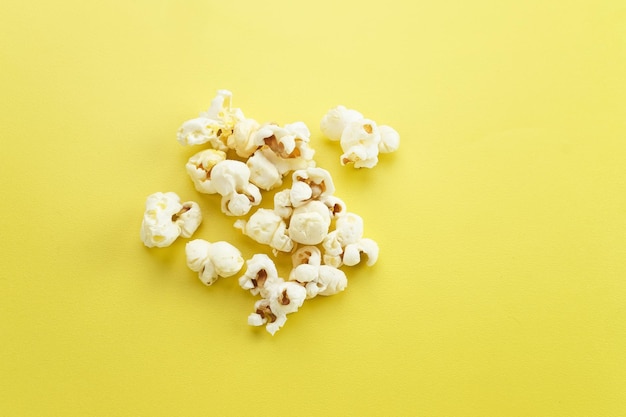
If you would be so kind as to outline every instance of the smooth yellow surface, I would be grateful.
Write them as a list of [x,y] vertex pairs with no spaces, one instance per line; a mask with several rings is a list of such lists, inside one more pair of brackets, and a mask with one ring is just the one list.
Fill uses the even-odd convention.
[[[626,415],[626,8],[624,1],[387,1],[376,3],[349,1],[109,1],[105,2],[4,0],[0,6],[0,118],[2,194],[0,220],[0,416],[404,416],[461,417],[510,416],[617,417]],[[309,300],[275,337],[245,324],[256,298],[238,288],[235,276],[206,289],[185,265],[183,238],[167,249],[146,249],[138,235],[146,195],[167,190],[201,203],[206,219],[194,237],[232,241],[249,257],[259,248],[232,228],[233,220],[220,214],[216,198],[198,195],[184,171],[184,162],[195,150],[181,147],[174,138],[180,124],[206,108],[218,88],[232,89],[235,104],[259,121],[304,121],[311,128],[319,165],[333,172],[338,196],[365,219],[366,235],[377,240],[382,251],[378,265],[348,269],[349,288],[339,296]],[[383,157],[375,169],[358,171],[338,165],[339,145],[324,140],[317,124],[328,108],[341,103],[401,132],[401,150]]]

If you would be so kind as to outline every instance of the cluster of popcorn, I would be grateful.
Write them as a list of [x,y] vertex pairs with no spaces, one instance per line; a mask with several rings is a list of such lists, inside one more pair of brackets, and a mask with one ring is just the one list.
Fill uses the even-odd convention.
[[[246,118],[240,109],[231,107],[232,93],[226,90],[219,90],[208,111],[196,118],[184,122],[178,131],[177,138],[182,145],[197,145],[208,144],[211,148],[199,152],[191,157],[186,165],[187,172],[191,178],[197,191],[208,194],[218,194],[222,197],[221,209],[224,214],[231,216],[244,216],[255,206],[261,202],[260,189],[268,191],[281,185],[285,175],[294,170],[314,166],[314,150],[309,146],[310,136],[309,128],[302,122],[297,122],[283,126],[271,123],[260,124],[254,119]],[[246,161],[227,158],[229,151]]]
[[399,146],[400,138],[397,131],[386,125],[378,125],[373,120],[364,118],[362,114],[355,110],[340,105],[329,110],[321,120],[320,127],[323,134],[333,141],[339,141],[343,152],[340,158],[341,165],[353,164],[354,168],[372,168],[377,165],[379,153],[388,153],[396,151]]
[[[288,314],[298,311],[306,299],[337,294],[346,288],[348,281],[342,266],[353,266],[363,262],[370,266],[376,263],[380,251],[376,242],[363,236],[363,218],[348,211],[345,203],[334,194],[335,187],[329,171],[315,166],[313,149],[309,145],[311,132],[302,121],[281,126],[273,123],[262,124],[245,116],[240,109],[231,107],[232,93],[219,89],[207,112],[183,123],[177,133],[177,140],[183,145],[207,145],[189,159],[185,168],[197,191],[204,194],[220,194],[222,211],[226,216],[243,217],[234,222],[234,226],[259,244],[267,245],[275,257],[291,255],[292,268],[286,280],[280,277],[275,264],[268,255],[260,253],[245,261],[239,249],[225,241],[210,242],[200,239],[189,241],[185,248],[187,266],[209,287],[219,279],[237,275],[246,263],[246,272],[238,279],[241,288],[260,298],[248,318],[248,325],[265,327],[272,335],[285,324]],[[341,164],[353,163],[355,167],[372,167],[376,165],[378,152],[390,152],[398,148],[398,132],[386,126],[377,127],[373,121],[363,118],[358,112],[340,106],[328,112],[321,122],[322,131],[332,140],[340,140],[344,151]],[[174,192],[152,194],[148,197],[141,229],[141,239],[147,247],[163,247],[171,245],[179,236],[190,238],[202,221],[199,204],[191,201],[182,203]],[[273,209],[258,208],[250,215],[252,208],[261,204],[262,192],[279,188],[291,173],[291,186],[274,193]]]

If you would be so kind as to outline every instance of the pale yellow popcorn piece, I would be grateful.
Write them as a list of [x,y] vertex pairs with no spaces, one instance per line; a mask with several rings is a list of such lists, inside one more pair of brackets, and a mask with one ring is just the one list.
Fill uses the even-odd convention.
[[196,231],[202,220],[201,211],[197,203],[192,201],[181,203],[178,195],[172,192],[163,193],[159,192],[148,196],[140,232],[140,237],[145,246],[150,247],[165,247],[170,245],[180,236],[189,237]]

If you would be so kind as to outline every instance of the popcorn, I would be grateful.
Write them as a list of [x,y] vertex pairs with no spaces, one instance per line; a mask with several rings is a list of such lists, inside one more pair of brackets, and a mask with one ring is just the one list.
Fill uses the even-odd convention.
[[323,258],[325,264],[337,268],[342,265],[353,266],[361,262],[361,253],[367,254],[367,266],[373,266],[377,261],[379,253],[379,248],[375,241],[367,238],[363,238],[363,221],[361,217],[353,213],[347,213],[337,219],[335,229],[326,236],[322,244],[325,251]]
[[322,168],[311,167],[309,168],[295,171],[292,176],[293,180],[290,197],[293,207],[297,207],[310,200],[317,199],[323,199],[330,196],[334,193],[335,189],[330,173]]
[[260,124],[255,119],[246,118],[241,120],[235,125],[233,133],[228,139],[227,144],[228,147],[235,150],[238,156],[245,158],[250,157],[263,143],[254,140],[258,137],[254,133],[260,128]]
[[243,233],[259,243],[268,245],[276,251],[289,252],[293,249],[294,242],[287,234],[287,227],[285,221],[272,210],[268,209],[258,209],[247,221],[243,220],[239,220],[235,222],[234,226],[242,231]]
[[361,262],[361,253],[366,254],[368,258],[367,262],[367,266],[373,266],[377,261],[379,253],[379,248],[376,242],[371,239],[363,238],[357,242],[346,246],[343,255],[343,264],[349,266],[353,266]]
[[227,141],[232,134],[236,123],[245,118],[240,109],[236,109],[231,108],[231,103],[232,93],[227,90],[218,90],[216,97],[212,100],[211,105],[207,112],[200,113],[200,117],[186,121],[179,129],[177,133],[177,140],[183,145],[197,145],[208,143],[215,149],[223,151],[228,151]]
[[273,124],[266,124],[260,127],[254,135],[254,142],[263,144],[260,149],[263,154],[271,163],[275,165],[279,173],[283,176],[292,170],[303,169],[315,165],[315,161],[313,160],[314,152],[308,145],[310,138],[310,132],[304,123],[300,122],[296,122],[283,127]]
[[[292,268],[288,280],[281,278],[273,261],[267,254],[256,254],[246,261],[246,272],[238,278],[239,287],[259,297],[247,321],[251,326],[264,326],[273,335],[285,324],[288,315],[297,311],[306,299],[336,294],[347,288],[347,276],[339,267],[356,265],[365,261],[369,267],[377,262],[380,249],[374,240],[363,237],[363,221],[361,217],[348,211],[345,202],[334,195],[335,188],[330,172],[316,166],[315,152],[310,146],[310,132],[305,123],[299,121],[281,126],[275,123],[261,123],[245,116],[240,109],[232,107],[232,93],[227,90],[218,90],[208,109],[196,118],[185,121],[177,131],[177,141],[183,145],[209,145],[208,149],[198,152],[187,161],[185,168],[198,192],[221,195],[221,211],[228,216],[245,216],[262,201],[261,190],[270,191],[283,185],[284,178],[291,172],[291,187],[274,193],[273,209],[259,208],[247,220],[238,219],[233,226],[257,242],[270,246],[275,257],[281,252],[291,253]],[[378,125],[355,110],[338,106],[329,110],[320,123],[321,130],[330,140],[339,141],[343,152],[340,161],[342,165],[371,168],[378,163],[378,154],[392,152],[399,148],[399,133],[387,125]],[[148,197],[140,234],[145,246],[169,246],[178,236],[191,237],[202,220],[199,206],[194,202],[181,203],[176,193],[156,193]],[[244,263],[241,253],[236,247],[225,241],[212,242],[196,239],[187,243],[185,249],[187,265],[206,286],[212,285],[219,277],[233,276],[240,271]]]
[[287,220],[291,217],[293,211],[293,207],[291,201],[291,189],[286,189],[275,193],[274,198],[274,212],[282,218],[282,219]]
[[212,184],[211,177],[212,169],[219,163],[226,160],[226,153],[225,152],[213,149],[207,149],[192,156],[186,164],[186,170],[192,180],[197,191],[208,194],[215,194],[217,191]]
[[279,277],[274,263],[267,255],[257,254],[247,261],[247,271],[239,280],[240,286],[255,295],[261,294],[262,299],[255,303],[255,312],[249,315],[248,324],[254,326],[260,326],[267,323],[266,330],[273,335],[285,324],[287,314],[295,312],[301,307],[306,297],[306,290],[299,284],[292,282],[286,282]]
[[339,198],[335,196],[329,196],[320,200],[328,207],[332,219],[335,219],[345,214],[347,210],[347,207],[344,201]]
[[258,205],[261,201],[261,196],[259,188],[249,182],[250,176],[250,170],[246,164],[240,161],[232,160],[225,160],[216,164],[211,171],[211,184],[215,190],[222,196],[222,202],[221,209],[224,214],[232,216],[242,216],[248,213],[252,206]]
[[394,129],[390,127],[385,125],[379,126],[379,131],[381,136],[381,140],[378,146],[380,153],[388,153],[396,151],[399,147],[400,138],[398,132]]
[[344,290],[347,286],[347,278],[344,272],[334,267],[326,265],[321,265],[301,264],[292,270],[290,274],[289,280],[300,283],[306,289],[306,298],[310,299],[316,297],[317,295],[328,296],[336,294]]
[[197,239],[187,243],[185,250],[186,250],[187,265],[193,271],[198,273],[200,279],[205,285],[210,286],[220,277],[228,277],[237,273],[243,265],[244,261],[239,250],[228,242],[222,241],[211,243],[201,239]]
[[340,159],[342,166],[353,162],[356,169],[362,167],[371,168],[377,164],[379,151],[378,147],[381,140],[381,136],[376,123],[368,119],[361,119],[348,124],[342,133],[340,141],[342,149],[344,152]]
[[282,176],[274,164],[260,151],[256,151],[247,161],[246,164],[249,168],[250,172],[250,182],[264,190],[270,190],[282,185]]
[[389,153],[398,149],[400,138],[398,132],[386,125],[379,126],[372,120],[364,118],[360,113],[355,110],[347,109],[343,106],[338,106],[329,110],[320,122],[320,127],[323,133],[331,140],[340,142],[343,153],[340,158],[341,165],[353,164],[354,168],[372,168],[378,164],[378,153]]
[[255,303],[255,312],[249,315],[248,320],[248,324],[255,326],[260,326],[266,323],[266,330],[273,335],[284,325],[287,319],[287,314],[296,312],[302,305],[306,298],[306,290],[299,284],[292,282],[285,282],[281,280],[281,282],[270,287],[268,297],[260,300]]
[[331,221],[330,214],[327,207],[321,202],[316,200],[312,200],[305,204],[294,209],[289,225],[288,232],[290,238],[295,242],[307,245],[315,245],[321,243],[327,235]]
[[362,114],[355,110],[349,109],[341,105],[334,108],[330,109],[322,119],[320,124],[320,128],[323,134],[333,141],[339,141],[345,128],[350,122],[359,120],[363,118]]
[[140,231],[140,237],[145,246],[150,247],[165,247],[171,245],[179,236],[190,237],[196,230],[199,226],[202,220],[201,212],[197,203],[190,201],[181,204],[179,196],[172,192],[163,193],[157,192],[147,197],[144,215]]
[[246,261],[247,267],[246,273],[239,278],[239,284],[242,289],[249,290],[254,295],[260,295],[264,298],[270,297],[267,289],[281,281],[274,263],[266,254],[255,254],[252,258]]
[[292,255],[292,260],[293,268],[303,264],[320,266],[321,262],[321,253],[319,249],[315,246],[300,246]]

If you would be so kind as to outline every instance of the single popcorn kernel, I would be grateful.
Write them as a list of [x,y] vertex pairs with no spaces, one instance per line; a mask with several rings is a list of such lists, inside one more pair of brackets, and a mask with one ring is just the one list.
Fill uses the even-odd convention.
[[244,261],[239,250],[228,242],[220,241],[213,243],[200,239],[196,239],[187,243],[186,248],[187,265],[193,272],[198,272],[199,278],[205,285],[210,286],[220,277],[228,277],[237,273],[243,265]]
[[340,141],[343,153],[340,157],[341,166],[351,164],[356,168],[372,168],[378,164],[378,153],[389,153],[398,149],[400,138],[398,132],[388,126],[377,126],[375,122],[369,119],[365,119],[360,113],[354,110],[347,109],[343,106],[338,106],[328,111],[322,119],[320,126],[323,134],[333,141]]
[[196,230],[202,221],[201,211],[197,203],[190,201],[181,204],[179,196],[172,192],[163,193],[159,192],[148,196],[146,203],[146,207],[140,231],[140,237],[145,246],[150,247],[165,247],[171,245],[179,236],[190,237]]

